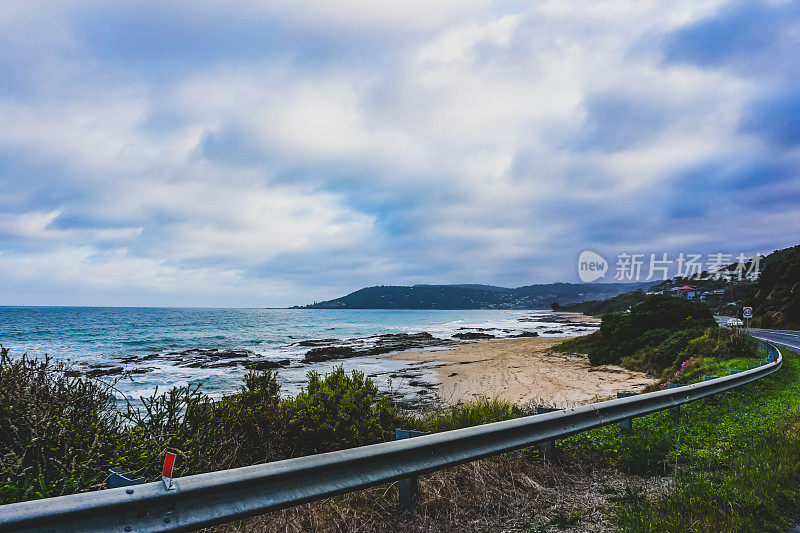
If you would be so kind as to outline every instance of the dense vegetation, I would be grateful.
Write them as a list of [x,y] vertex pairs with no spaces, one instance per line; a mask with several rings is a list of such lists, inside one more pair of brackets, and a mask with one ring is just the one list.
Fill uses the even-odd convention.
[[800,245],[775,252],[769,256],[764,269],[753,293],[746,301],[754,307],[754,316],[753,325],[757,327],[795,329],[800,329]]
[[603,316],[600,329],[593,334],[568,340],[555,347],[556,351],[571,351],[587,353],[592,364],[620,364],[629,369],[642,371],[680,383],[698,379],[705,373],[711,373],[723,360],[755,358],[757,350],[755,342],[738,330],[733,331],[718,327],[709,308],[700,302],[660,295],[649,295],[625,313],[611,313]]
[[[4,349],[0,362],[0,499],[3,503],[100,488],[109,467],[118,465],[155,480],[164,450],[170,449],[180,453],[179,475],[387,440],[396,426],[441,431],[517,417],[529,413],[505,402],[486,400],[411,417],[398,412],[363,375],[338,369],[328,376],[310,375],[309,385],[295,398],[280,399],[278,385],[271,373],[249,373],[239,393],[214,402],[195,389],[178,389],[149,398],[140,408],[119,413],[105,386],[93,380],[66,375],[62,364],[25,358],[12,359]],[[623,531],[773,531],[787,526],[800,500],[800,362],[795,355],[784,352],[784,366],[777,374],[733,391],[682,407],[679,413],[663,412],[636,419],[632,433],[613,425],[576,435],[558,443],[564,469],[582,469],[604,476],[616,471],[630,476],[628,486],[608,485],[604,490],[603,512]],[[475,523],[486,523],[510,495],[537,490],[566,474],[530,467],[538,459],[534,448],[487,460],[485,467],[467,466],[433,475],[430,484],[424,480],[419,518],[400,517],[395,510],[393,493],[381,487],[365,498],[354,495],[345,500],[352,511],[336,509],[337,520],[352,519],[350,530],[416,530],[452,523],[465,513]],[[550,531],[583,522],[581,511],[560,510],[543,522],[532,515],[530,531]],[[321,522],[304,512],[290,514],[294,530],[319,526]],[[635,488],[648,478],[665,488],[648,495]],[[232,527],[250,529],[250,523]]]
[[180,454],[180,475],[197,473],[378,442],[391,437],[400,413],[385,399],[379,398],[376,387],[359,372],[348,374],[340,367],[324,378],[310,372],[308,386],[294,398],[280,399],[277,379],[271,372],[251,372],[246,375],[240,392],[214,402],[196,387],[172,389],[143,400],[140,406],[129,405],[125,411],[117,410],[110,386],[86,377],[72,375],[62,363],[26,358],[12,359],[5,348],[0,353],[0,502],[4,503],[102,488],[109,468],[118,467],[156,480],[164,452],[169,449]]
[[379,392],[370,379],[358,372],[347,373],[340,366],[324,377],[310,371],[306,387],[296,397],[282,398],[275,375],[269,371],[247,373],[240,391],[214,402],[196,386],[177,388],[143,399],[140,405],[129,404],[125,410],[117,410],[112,385],[70,372],[64,364],[47,359],[12,358],[6,349],[0,349],[0,504],[103,488],[109,467],[119,467],[150,479],[158,479],[164,453],[169,449],[179,454],[180,476],[353,447],[394,439],[395,427],[412,427],[429,431],[439,431],[521,416],[522,410],[503,402],[488,400],[458,408],[438,410],[419,417],[404,414]]
[[549,308],[553,302],[572,303],[591,297],[599,299],[609,298],[624,292],[633,290],[649,284],[637,283],[589,283],[583,284],[561,283],[553,283],[510,288],[482,285],[426,285],[404,286],[380,286],[364,288],[340,298],[309,305],[305,308],[344,309],[488,309],[492,308],[515,309],[542,309]]

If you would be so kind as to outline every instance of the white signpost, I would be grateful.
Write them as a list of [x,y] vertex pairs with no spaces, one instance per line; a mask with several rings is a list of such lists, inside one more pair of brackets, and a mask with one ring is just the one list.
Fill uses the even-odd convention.
[[747,326],[749,329],[749,321],[753,316],[753,308],[751,307],[743,307],[742,311],[742,315],[747,321]]

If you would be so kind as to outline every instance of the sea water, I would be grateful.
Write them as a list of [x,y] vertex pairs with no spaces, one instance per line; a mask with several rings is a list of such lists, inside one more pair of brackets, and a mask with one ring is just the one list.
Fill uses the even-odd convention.
[[[335,339],[346,342],[367,342],[374,335],[427,332],[438,338],[449,339],[458,332],[481,332],[500,337],[509,337],[524,332],[535,332],[543,336],[571,336],[588,333],[594,329],[591,325],[564,322],[563,316],[544,311],[518,310],[363,310],[154,308],[47,307],[0,307],[0,344],[11,349],[12,355],[49,356],[67,361],[79,371],[105,366],[122,366],[129,375],[115,384],[116,393],[122,397],[136,398],[173,387],[200,383],[204,392],[215,397],[237,390],[247,369],[238,365],[226,367],[185,367],[179,357],[147,359],[143,356],[196,349],[239,349],[252,351],[254,358],[277,361],[288,359],[292,362],[277,371],[283,394],[294,394],[303,386],[308,371],[328,372],[336,365],[365,372],[382,388],[413,394],[420,392],[397,378],[398,372],[414,365],[416,375],[433,381],[434,366],[393,360],[374,356],[353,358],[309,364],[302,361],[309,348],[295,343],[312,339]],[[115,376],[104,376],[104,381],[115,381]]]

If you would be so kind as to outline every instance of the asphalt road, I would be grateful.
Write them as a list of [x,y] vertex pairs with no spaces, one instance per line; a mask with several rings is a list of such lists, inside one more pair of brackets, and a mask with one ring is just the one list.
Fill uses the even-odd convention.
[[767,329],[749,328],[747,331],[754,337],[769,341],[787,348],[793,351],[800,352],[800,331],[786,330],[777,330]]

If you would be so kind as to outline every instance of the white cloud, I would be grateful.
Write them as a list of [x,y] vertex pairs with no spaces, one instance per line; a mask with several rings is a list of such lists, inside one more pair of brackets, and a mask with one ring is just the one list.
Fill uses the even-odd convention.
[[[694,209],[710,229],[702,232],[674,219],[684,174],[695,167],[748,155],[770,158],[762,138],[738,132],[743,109],[768,83],[728,69],[664,63],[661,47],[663,35],[722,10],[726,2],[550,0],[529,4],[460,1],[384,4],[361,2],[253,2],[240,0],[221,10],[212,3],[176,3],[164,8],[166,33],[181,50],[192,50],[192,28],[210,26],[224,36],[236,37],[237,27],[223,27],[234,20],[262,20],[274,45],[259,58],[239,53],[249,44],[208,39],[232,50],[227,56],[172,58],[140,58],[141,48],[120,41],[99,49],[86,34],[116,8],[99,9],[90,2],[48,10],[39,5],[0,9],[0,28],[16,28],[0,42],[12,44],[12,61],[0,64],[19,86],[0,95],[0,153],[14,160],[0,167],[0,204],[8,211],[0,221],[0,249],[6,274],[22,269],[66,286],[130,287],[153,291],[153,304],[200,292],[207,298],[277,298],[263,303],[300,303],[368,283],[474,281],[516,284],[568,277],[577,250],[593,246],[704,246],[737,238],[709,227],[734,207],[757,213],[732,191],[701,197]],[[78,6],[83,14],[103,11],[94,22],[75,21]],[[42,43],[30,37],[38,26],[52,30]],[[755,229],[741,230],[741,241],[753,242]],[[764,239],[770,244],[786,237],[782,234]],[[38,264],[62,264],[58,272]],[[17,66],[31,63],[24,77]]]

